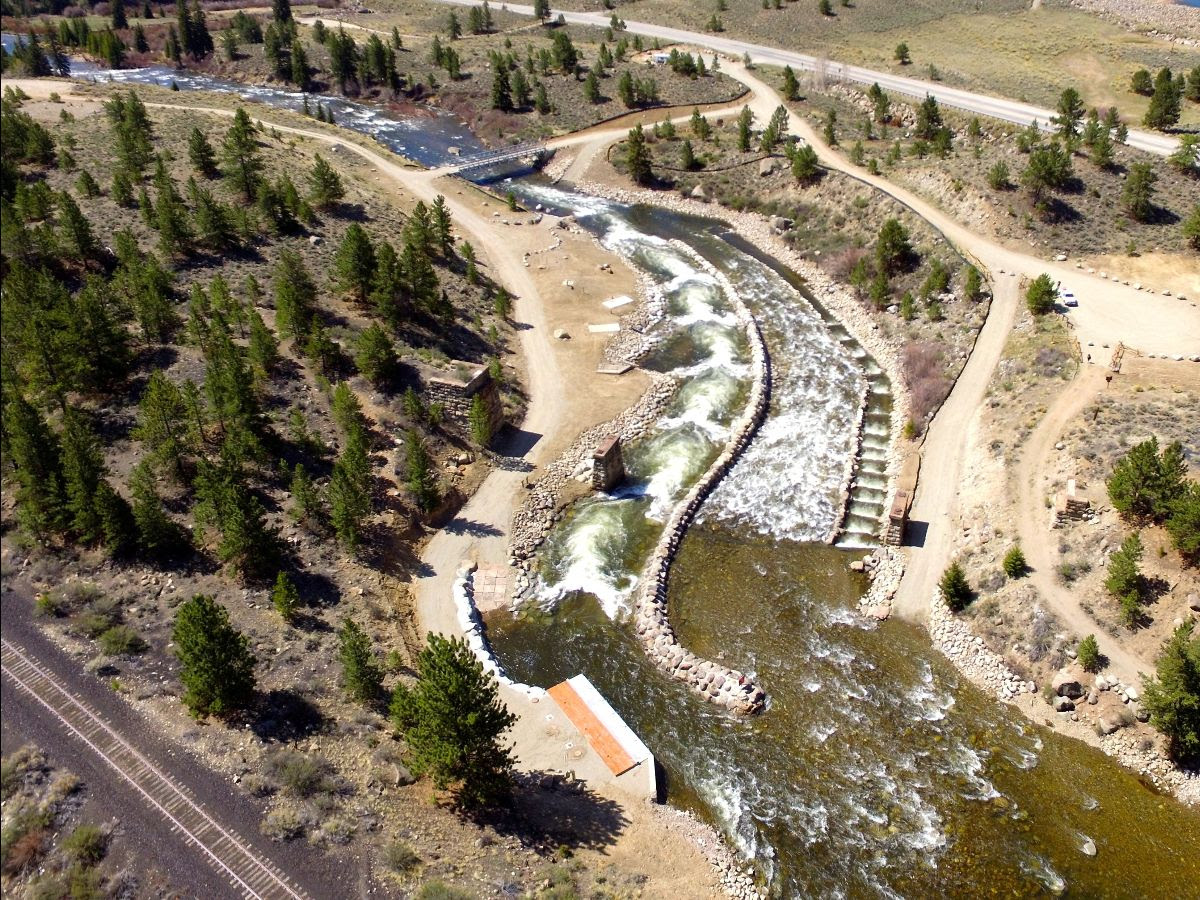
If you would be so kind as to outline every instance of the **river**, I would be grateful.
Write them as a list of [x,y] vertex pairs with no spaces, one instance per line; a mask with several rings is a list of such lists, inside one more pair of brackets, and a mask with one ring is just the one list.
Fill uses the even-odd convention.
[[[890,389],[873,361],[804,291],[796,278],[727,237],[719,224],[642,206],[631,208],[546,185],[533,178],[510,185],[525,201],[572,213],[603,242],[651,277],[666,306],[648,366],[670,373],[682,384],[676,400],[651,432],[628,448],[630,480],[618,491],[581,500],[550,535],[542,553],[535,601],[519,612],[491,616],[490,640],[513,678],[547,686],[582,671],[647,742],[665,770],[668,800],[712,822],[755,863],[772,897],[905,897],[958,896],[1195,897],[1200,879],[1200,814],[1160,795],[1097,751],[1037,726],[966,683],[916,628],[897,622],[867,623],[853,612],[867,583],[847,567],[853,551],[823,543],[840,526],[845,547],[869,547],[881,507]],[[685,647],[754,675],[771,697],[767,711],[746,721],[732,718],[660,674],[646,659],[623,616],[643,560],[671,506],[717,453],[748,391],[748,354],[726,290],[734,290],[759,318],[774,368],[771,412],[754,443],[708,502],[682,545],[670,579],[670,617]],[[336,98],[320,98],[333,107],[340,123],[426,164],[445,162],[450,147],[479,148],[463,124],[443,116],[403,120]],[[84,76],[237,93],[247,99],[297,110],[303,96],[151,68],[118,73],[78,72]],[[845,516],[841,490],[855,465],[856,488]],[[864,429],[862,459],[854,463],[860,423]]]

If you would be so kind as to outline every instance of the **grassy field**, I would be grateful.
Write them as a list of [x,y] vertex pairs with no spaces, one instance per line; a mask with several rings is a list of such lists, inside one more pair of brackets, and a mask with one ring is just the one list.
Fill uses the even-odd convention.
[[[719,14],[726,35],[786,49],[826,55],[841,61],[928,78],[931,64],[945,83],[1043,105],[1053,105],[1064,86],[1075,85],[1089,105],[1115,105],[1126,120],[1140,121],[1148,101],[1128,90],[1130,75],[1139,68],[1185,70],[1197,64],[1195,51],[1122,28],[1054,0],[1033,11],[1024,0],[988,2],[985,13],[974,0],[855,0],[850,8],[834,3],[835,17],[821,16],[814,1],[783,2],[781,10],[763,10],[760,0],[727,0],[728,10]],[[632,20],[656,22],[704,32],[717,4],[686,0],[643,0],[616,5],[618,14]],[[603,5],[597,0],[566,0],[555,7],[597,10]],[[913,64],[901,67],[893,58],[899,42],[908,44]],[[1200,125],[1200,108],[1189,106],[1181,124]]]

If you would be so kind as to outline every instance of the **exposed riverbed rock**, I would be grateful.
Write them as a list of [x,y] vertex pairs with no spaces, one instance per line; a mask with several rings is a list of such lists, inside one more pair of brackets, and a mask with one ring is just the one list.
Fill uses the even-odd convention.
[[1082,697],[1084,693],[1083,686],[1075,676],[1066,671],[1060,671],[1053,677],[1052,686],[1054,694],[1058,697],[1066,697],[1073,700]]

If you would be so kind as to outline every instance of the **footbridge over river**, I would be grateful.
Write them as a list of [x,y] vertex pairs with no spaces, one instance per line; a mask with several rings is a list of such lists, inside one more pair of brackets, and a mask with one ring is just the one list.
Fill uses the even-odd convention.
[[540,142],[529,142],[461,156],[457,161],[438,167],[433,173],[437,175],[458,175],[514,161],[528,161],[532,164],[540,164],[553,153],[552,149]]

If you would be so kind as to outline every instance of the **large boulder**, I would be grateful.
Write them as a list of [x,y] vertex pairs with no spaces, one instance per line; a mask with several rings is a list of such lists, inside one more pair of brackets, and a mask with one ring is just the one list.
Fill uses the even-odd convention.
[[1077,699],[1083,696],[1084,692],[1082,685],[1077,677],[1066,671],[1060,671],[1054,677],[1052,685],[1054,695],[1058,697],[1067,697],[1071,699]]
[[1072,711],[1076,708],[1074,702],[1069,698],[1064,696],[1060,696],[1055,698],[1053,705],[1054,710],[1059,713]]
[[768,157],[761,160],[758,167],[758,176],[763,177],[768,176],[776,172],[777,162],[773,157]]
[[1099,717],[1098,726],[1101,734],[1106,735],[1112,734],[1122,727],[1123,723],[1119,716],[1114,713],[1103,714]]

